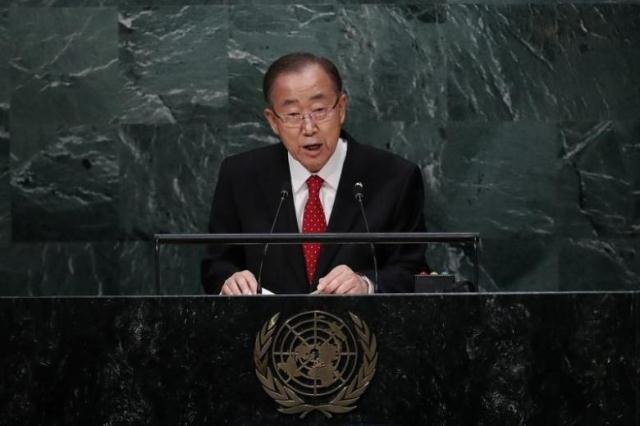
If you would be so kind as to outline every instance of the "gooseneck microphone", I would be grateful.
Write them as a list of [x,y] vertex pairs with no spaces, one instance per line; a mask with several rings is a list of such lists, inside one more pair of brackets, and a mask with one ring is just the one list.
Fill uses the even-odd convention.
[[[269,233],[271,234],[273,233],[284,201],[289,195],[289,191],[290,183],[284,183],[280,192],[280,198],[279,202]],[[268,250],[269,245],[267,242],[264,246],[262,255],[261,260],[259,266],[257,282],[257,294],[261,294],[262,290],[261,280],[264,263]]]
[[[363,219],[365,227],[366,232],[370,233],[369,225],[367,219],[364,209],[363,203],[364,197],[364,186],[362,182],[355,182],[353,189],[354,196],[358,203],[360,208],[361,215]],[[374,273],[374,281],[373,285],[375,294],[379,292],[378,281],[378,269],[376,253],[374,244],[370,242],[370,247],[373,261]]]

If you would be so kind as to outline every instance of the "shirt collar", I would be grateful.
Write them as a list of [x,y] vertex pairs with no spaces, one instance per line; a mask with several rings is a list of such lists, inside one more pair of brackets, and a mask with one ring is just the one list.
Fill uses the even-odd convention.
[[[334,152],[325,165],[315,174],[319,176],[324,180],[325,184],[336,190],[338,186],[347,151],[347,144],[346,140],[339,138]],[[300,191],[308,178],[312,175],[301,163],[294,159],[292,155],[288,152],[288,160],[291,177],[292,190],[295,194]]]

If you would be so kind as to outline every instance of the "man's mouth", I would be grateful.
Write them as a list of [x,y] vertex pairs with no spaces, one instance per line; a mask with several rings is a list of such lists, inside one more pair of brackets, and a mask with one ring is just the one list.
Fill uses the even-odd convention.
[[310,151],[312,152],[317,151],[321,148],[322,144],[318,144],[320,143],[316,144],[311,144],[303,146],[303,149],[306,151]]

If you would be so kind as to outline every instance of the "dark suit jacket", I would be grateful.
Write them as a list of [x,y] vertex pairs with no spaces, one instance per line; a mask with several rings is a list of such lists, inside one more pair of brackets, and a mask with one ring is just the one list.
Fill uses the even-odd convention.
[[[348,148],[331,216],[328,221],[327,232],[365,232],[363,220],[353,193],[353,185],[359,181],[364,184],[365,192],[364,206],[371,232],[425,232],[423,208],[424,192],[422,177],[419,168],[414,164],[388,152],[357,143],[344,132]],[[281,143],[230,157],[222,162],[211,211],[209,233],[268,233],[276,212],[282,188],[291,183],[286,150]],[[262,273],[262,286],[276,293],[307,293],[315,289],[318,279],[340,264],[345,264],[357,272],[365,274],[373,281],[374,277],[370,247],[364,244],[338,245],[323,244],[314,281],[311,287],[307,282],[301,245],[270,245]],[[206,293],[218,294],[225,279],[236,271],[248,269],[257,274],[263,250],[263,246],[211,246],[202,264],[202,281]],[[413,273],[424,264],[423,246],[409,245],[403,246],[378,244],[376,248],[379,270],[379,290],[383,292],[412,292]],[[274,232],[279,233],[299,233],[292,196],[284,201]]]

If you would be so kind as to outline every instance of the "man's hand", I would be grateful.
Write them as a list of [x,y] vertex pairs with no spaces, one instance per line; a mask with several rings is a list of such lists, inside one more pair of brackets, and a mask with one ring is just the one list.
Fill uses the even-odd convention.
[[345,265],[338,265],[331,270],[325,277],[320,278],[318,286],[318,294],[368,294],[369,290],[368,283],[359,275],[355,273],[352,269]]
[[237,272],[230,276],[223,284],[220,295],[251,295],[257,293],[257,281],[253,273],[248,270],[242,270],[244,271]]

